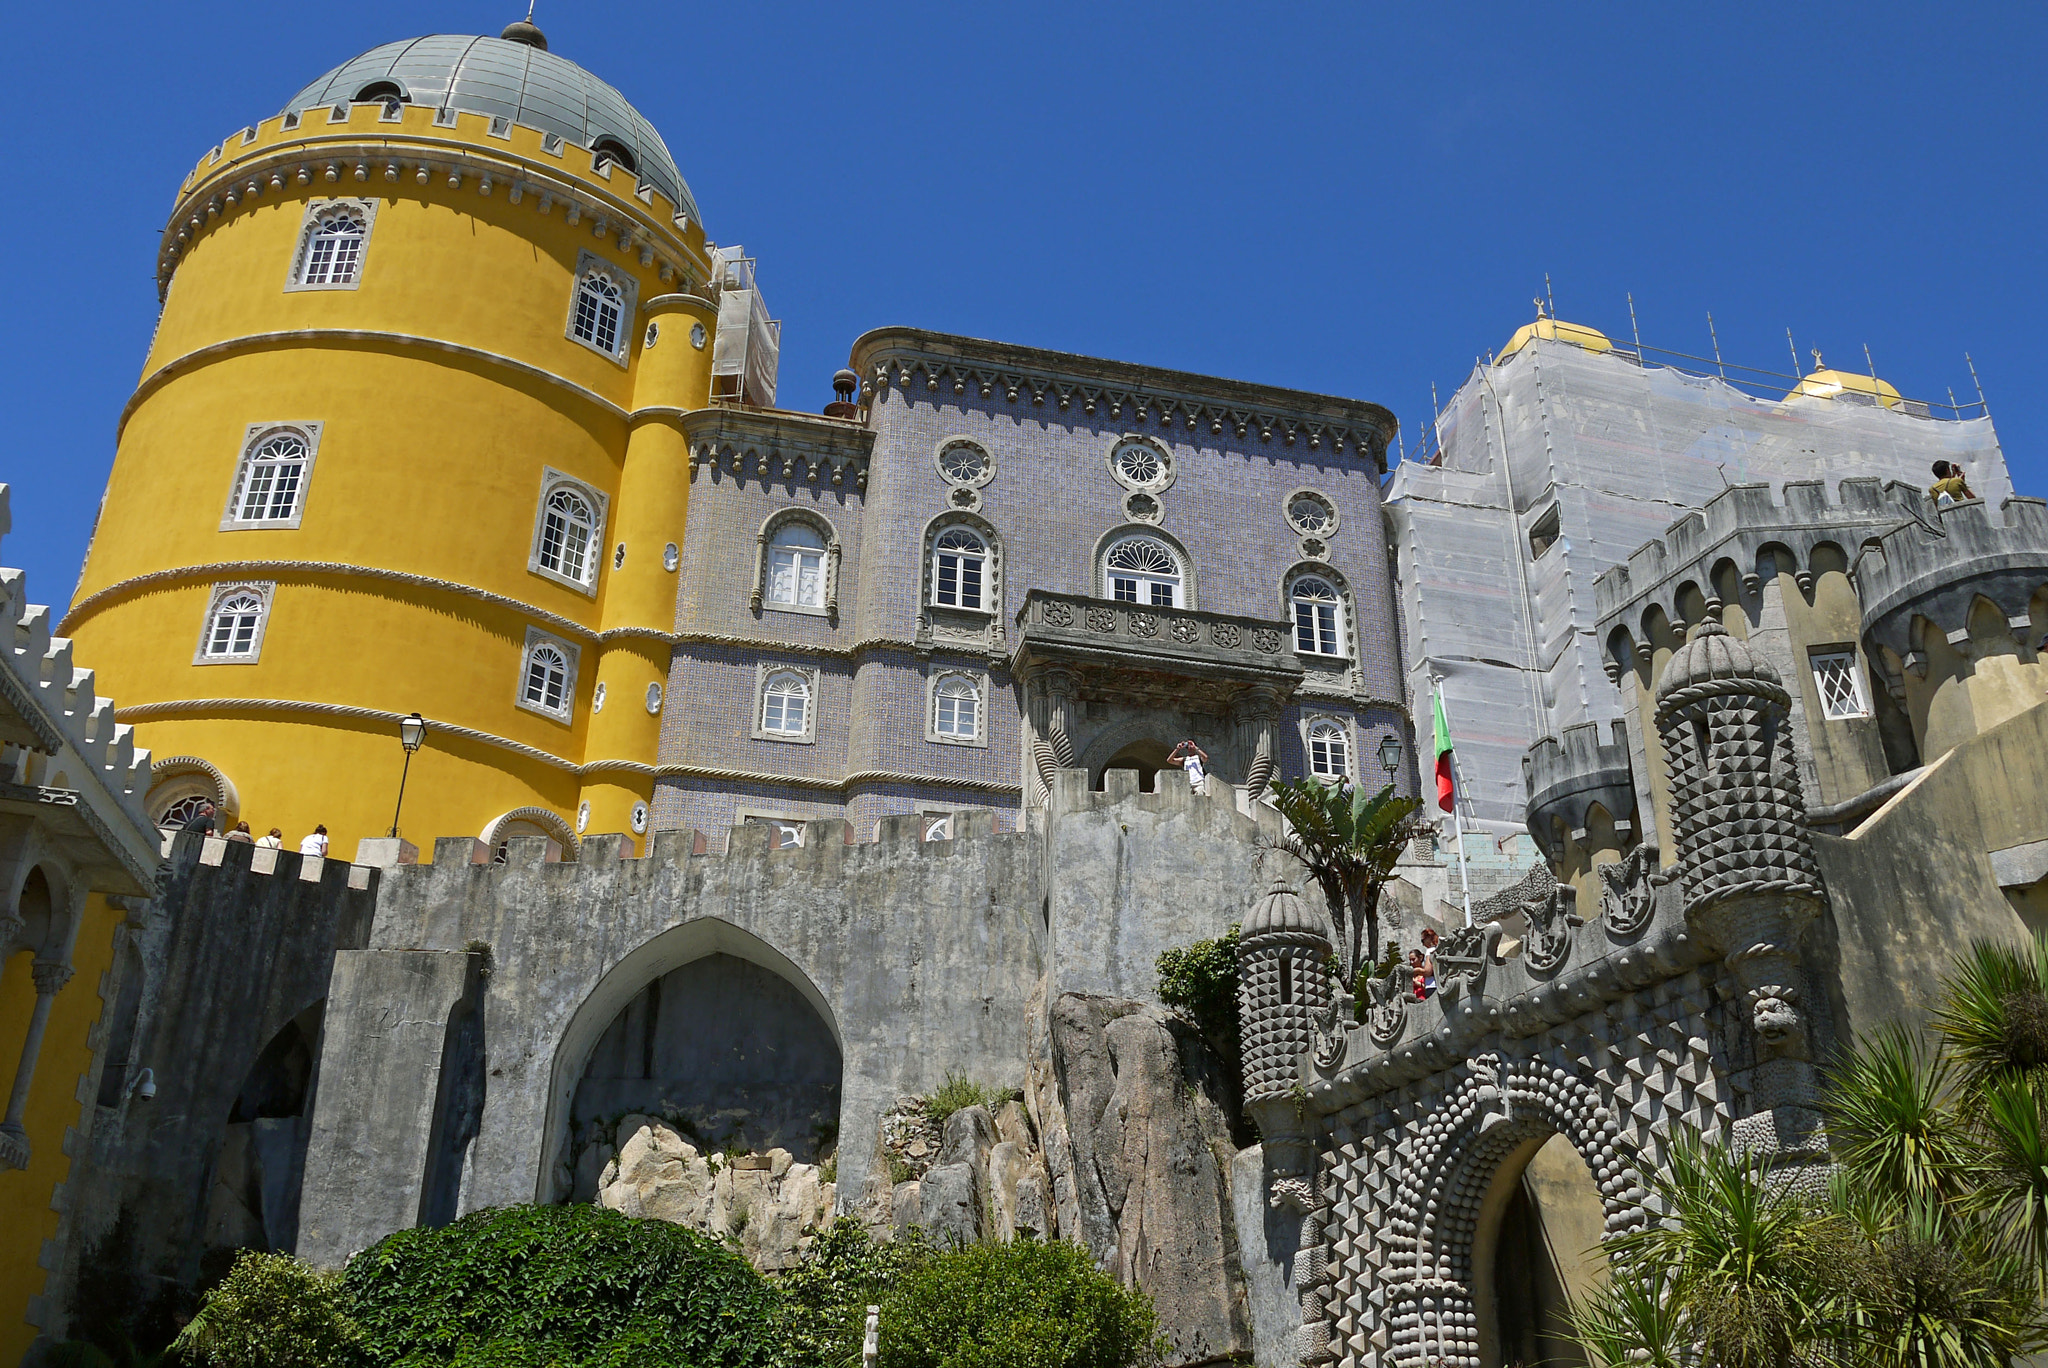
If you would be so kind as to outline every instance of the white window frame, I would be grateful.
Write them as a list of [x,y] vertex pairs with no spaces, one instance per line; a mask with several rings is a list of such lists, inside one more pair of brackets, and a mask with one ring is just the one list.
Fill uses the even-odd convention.
[[[537,627],[527,628],[514,693],[515,707],[566,725],[573,721],[580,660],[580,648]],[[548,646],[561,654],[565,664],[561,706],[551,709],[543,703],[530,701],[527,697],[527,685],[536,650]]]
[[[631,273],[595,253],[585,250],[579,253],[570,296],[565,335],[571,341],[609,359],[622,367],[626,365],[637,318],[637,283]],[[608,350],[593,339],[584,337],[577,328],[585,281],[593,275],[603,275],[619,292],[620,313],[613,349]]]
[[[930,569],[931,580],[930,601],[931,605],[964,612],[993,613],[989,600],[992,577],[993,554],[988,537],[978,529],[963,522],[951,522],[937,529],[934,535]],[[944,548],[939,544],[954,533],[971,538],[979,549],[975,552]],[[974,562],[976,582],[975,603],[966,603],[963,584],[969,558]],[[944,597],[945,559],[953,559],[953,601],[948,603]]]
[[[1307,776],[1320,782],[1329,783],[1341,780],[1356,780],[1357,740],[1354,729],[1346,719],[1329,714],[1313,714],[1303,718],[1301,734],[1304,768]],[[1315,763],[1315,749],[1318,733],[1327,734],[1326,729],[1333,730],[1344,749],[1343,766],[1336,772],[1317,770]]]
[[[1114,440],[1105,454],[1105,464],[1112,479],[1125,489],[1157,494],[1172,486],[1176,476],[1176,466],[1172,450],[1154,438],[1139,433],[1127,433]],[[1140,480],[1129,477],[1120,467],[1119,456],[1132,447],[1146,447],[1158,464],[1158,472],[1148,479]]]
[[[1341,527],[1341,516],[1334,501],[1321,491],[1304,487],[1291,492],[1282,505],[1283,517],[1290,529],[1299,536],[1316,538],[1326,542],[1337,534]],[[1327,518],[1327,526],[1319,529],[1306,528],[1296,517],[1296,505],[1305,501],[1315,504]]]
[[[218,530],[295,529],[301,526],[324,424],[320,422],[260,422],[247,425],[228,500]],[[268,442],[282,436],[297,437],[307,449],[298,471],[296,496],[287,517],[243,518],[241,512],[247,484],[252,472],[257,466],[256,455]]]
[[[1830,646],[1809,648],[1809,666],[1823,718],[1830,721],[1863,719],[1873,715],[1864,682],[1860,656],[1854,646]],[[1844,669],[1855,711],[1836,711],[1830,700],[1830,690],[1826,677],[1827,665],[1841,665]]]
[[[814,667],[796,664],[760,662],[757,666],[757,678],[752,707],[751,732],[752,738],[780,743],[815,744],[820,704],[820,672]],[[802,679],[808,691],[802,731],[797,732],[770,730],[765,725],[769,686],[772,680],[785,675],[795,675]]]
[[806,845],[806,829],[809,822],[831,819],[827,816],[801,814],[786,810],[740,807],[735,809],[733,826],[760,824],[768,826],[787,839],[774,843],[773,848],[802,847]]
[[[977,438],[953,434],[938,441],[933,448],[934,468],[942,481],[954,488],[979,488],[988,484],[996,473],[994,456],[986,444]],[[961,447],[972,448],[981,458],[981,470],[972,478],[962,479],[946,469],[946,456],[952,449]]]
[[[752,609],[825,617],[837,623],[837,575],[840,557],[840,548],[836,532],[828,520],[807,510],[783,510],[765,520],[758,534],[758,560],[750,600]],[[820,585],[822,601],[818,606],[770,601],[768,593],[773,574],[773,564],[777,540],[792,526],[803,526],[822,542]]]
[[[530,548],[528,569],[531,573],[575,589],[589,597],[595,597],[603,560],[608,516],[608,498],[602,491],[561,471],[549,467],[544,469]],[[560,490],[572,493],[590,505],[595,520],[586,554],[586,579],[579,579],[546,565],[543,559],[549,500]]]
[[[1290,576],[1287,587],[1288,608],[1295,653],[1323,660],[1348,660],[1348,628],[1345,590],[1328,575],[1312,570],[1301,570]],[[1302,608],[1315,604],[1317,619],[1314,630],[1315,644],[1305,648],[1302,644]],[[1329,591],[1331,598],[1303,598],[1299,587],[1306,581],[1312,581]],[[1323,650],[1326,625],[1332,648]],[[1322,621],[1322,611],[1326,606],[1328,614],[1327,625]]]
[[[987,676],[978,672],[956,669],[941,669],[931,673],[927,683],[926,740],[937,744],[986,749],[988,745],[990,706],[990,688]],[[975,704],[974,731],[969,735],[941,733],[939,713],[943,687],[950,681],[962,681],[974,690]]]
[[[259,662],[263,643],[274,604],[275,582],[234,582],[214,585],[209,596],[193,661],[193,665],[251,665]],[[257,600],[257,613],[248,649],[240,652],[214,654],[209,649],[215,635],[217,620],[221,612],[230,601],[245,595]]]
[[[374,199],[336,198],[311,200],[304,210],[301,227],[297,237],[285,287],[286,292],[352,290],[359,288],[367,264],[368,248],[373,233],[378,201]],[[304,278],[309,265],[312,246],[324,218],[338,212],[348,212],[357,215],[363,223],[363,232],[353,271],[349,279],[341,281],[308,282]]]
[[[1187,558],[1178,548],[1154,531],[1129,533],[1115,538],[1103,547],[1100,557],[1099,593],[1102,598],[1149,608],[1189,608],[1189,574]],[[1171,582],[1171,603],[1160,603],[1151,589],[1161,584],[1165,577],[1138,571],[1130,571],[1120,576],[1111,569],[1110,561],[1121,547],[1140,541],[1160,546],[1175,564],[1176,572]],[[1118,577],[1131,580],[1139,597],[1127,600],[1117,598],[1115,582]]]

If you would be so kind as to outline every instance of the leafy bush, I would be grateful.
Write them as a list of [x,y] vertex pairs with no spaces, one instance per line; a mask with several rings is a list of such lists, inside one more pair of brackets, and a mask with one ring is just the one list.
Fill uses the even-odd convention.
[[859,1358],[868,1306],[878,1304],[902,1276],[931,1253],[915,1231],[892,1242],[875,1241],[856,1219],[842,1216],[821,1233],[796,1264],[775,1281],[783,1302],[783,1362],[791,1368],[833,1368]]
[[340,1308],[338,1276],[320,1273],[289,1256],[248,1251],[238,1258],[224,1280],[207,1296],[198,1313],[174,1341],[173,1349],[181,1362],[206,1368],[265,1368],[285,1362],[299,1368],[351,1368],[368,1362],[364,1333]]
[[958,1074],[949,1072],[944,1083],[924,1098],[924,1109],[927,1116],[933,1123],[941,1125],[955,1112],[973,1105],[993,1106],[1002,1099],[1003,1094]]
[[1155,961],[1161,1001],[1185,1013],[1223,1060],[1235,1061],[1239,1054],[1238,999],[1240,980],[1239,943],[1240,927],[1234,923],[1223,937],[1165,950]]
[[415,1228],[394,1233],[351,1261],[341,1281],[342,1304],[375,1346],[375,1361],[399,1368],[532,1364],[549,1368],[634,1362],[690,1364],[694,1368],[750,1368],[771,1363],[778,1320],[776,1295],[737,1252],[713,1239],[659,1220],[635,1220],[595,1205],[506,1207],[476,1212],[440,1229]]
[[1152,1361],[1163,1350],[1151,1301],[1142,1291],[1123,1287],[1095,1266],[1084,1249],[1068,1243],[1021,1239],[1011,1244],[974,1246],[925,1258],[901,1278],[882,1301],[880,1368],[1122,1368]]

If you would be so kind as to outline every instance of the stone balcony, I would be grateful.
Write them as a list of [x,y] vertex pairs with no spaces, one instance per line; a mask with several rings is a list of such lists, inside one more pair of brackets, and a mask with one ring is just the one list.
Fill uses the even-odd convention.
[[1252,685],[1266,685],[1286,696],[1300,683],[1304,673],[1292,650],[1286,622],[1137,604],[1033,589],[1017,615],[1017,640],[1012,663],[1015,672],[1039,665],[1079,667],[1087,674],[1103,667],[1122,677],[1125,687],[1137,685],[1139,676],[1159,676],[1215,686],[1214,693],[1233,695]]

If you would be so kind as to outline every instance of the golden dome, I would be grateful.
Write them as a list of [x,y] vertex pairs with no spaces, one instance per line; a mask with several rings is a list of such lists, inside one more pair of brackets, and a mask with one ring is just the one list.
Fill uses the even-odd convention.
[[1821,368],[1807,375],[1787,397],[1831,398],[1846,393],[1864,396],[1888,408],[1896,407],[1901,399],[1899,392],[1888,383],[1869,375],[1844,372],[1829,368]]
[[1586,326],[1544,318],[1524,326],[1516,331],[1497,359],[1504,360],[1515,353],[1533,338],[1567,341],[1593,353],[1603,353],[1612,350],[1612,344],[1604,334]]

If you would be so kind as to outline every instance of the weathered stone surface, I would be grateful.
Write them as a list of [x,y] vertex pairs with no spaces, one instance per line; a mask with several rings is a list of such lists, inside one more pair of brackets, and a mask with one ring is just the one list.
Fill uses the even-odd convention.
[[920,1182],[921,1223],[932,1240],[942,1248],[980,1242],[986,1228],[983,1218],[985,1186],[982,1171],[972,1162],[939,1165],[929,1171]]
[[1224,1164],[1218,1161],[1217,1145],[1227,1146],[1222,1115],[1187,1083],[1179,1045],[1164,1021],[1136,1001],[1062,994],[1049,1012],[1053,1059],[1071,1151],[1068,1180],[1077,1224],[1072,1228],[1105,1268],[1149,1293],[1159,1306],[1173,1308],[1161,1318],[1172,1349],[1168,1362],[1184,1364],[1249,1353],[1253,1347],[1237,1261]]
[[834,1185],[823,1182],[819,1166],[795,1163],[787,1151],[776,1149],[764,1155],[735,1156],[731,1163],[702,1153],[665,1123],[641,1116],[628,1116],[619,1123],[618,1134],[625,1138],[616,1158],[605,1164],[598,1183],[597,1201],[628,1216],[666,1220],[721,1237],[736,1237],[745,1256],[760,1269],[790,1267],[820,1228],[829,1221],[834,1197]]
[[901,1234],[922,1223],[923,1217],[920,1184],[917,1180],[909,1180],[895,1185],[891,1192],[892,1228],[895,1233]]
[[1254,1361],[1258,1368],[1294,1368],[1301,1317],[1294,1271],[1299,1245],[1301,1216],[1285,1209],[1274,1209],[1266,1200],[1265,1160],[1262,1146],[1254,1145],[1239,1152],[1231,1161],[1230,1182],[1239,1263],[1245,1277],[1248,1315],[1254,1344]]

